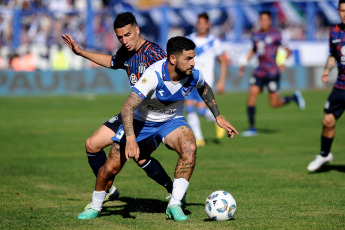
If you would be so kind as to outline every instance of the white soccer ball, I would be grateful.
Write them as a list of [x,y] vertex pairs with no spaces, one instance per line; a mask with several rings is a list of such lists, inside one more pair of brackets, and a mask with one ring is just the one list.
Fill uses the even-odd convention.
[[236,202],[233,196],[229,193],[225,191],[221,190],[212,193],[208,196],[205,202],[205,211],[209,218],[219,221],[232,219],[234,215],[236,210]]

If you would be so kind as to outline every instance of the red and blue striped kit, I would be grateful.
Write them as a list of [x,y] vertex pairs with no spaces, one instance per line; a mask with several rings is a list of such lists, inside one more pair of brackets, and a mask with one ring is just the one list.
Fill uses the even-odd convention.
[[339,24],[332,27],[330,33],[329,41],[330,51],[330,55],[334,57],[335,58],[337,62],[338,72],[338,77],[334,87],[340,89],[345,90],[345,33],[344,28],[345,30],[345,25],[343,24]]
[[259,66],[255,69],[254,75],[258,77],[271,77],[269,78],[277,77],[279,73],[279,69],[276,63],[276,57],[278,48],[282,43],[282,37],[279,31],[271,27],[267,32],[258,31],[254,32],[252,36],[253,48],[258,58],[259,62]]
[[148,41],[144,41],[146,42],[141,46],[139,50],[135,51],[128,51],[124,45],[122,46],[112,58],[111,64],[111,68],[116,69],[125,69],[128,75],[130,81],[130,85],[133,87],[136,82],[140,79],[142,75],[149,66],[157,61],[162,59],[166,57],[166,53],[156,44]]

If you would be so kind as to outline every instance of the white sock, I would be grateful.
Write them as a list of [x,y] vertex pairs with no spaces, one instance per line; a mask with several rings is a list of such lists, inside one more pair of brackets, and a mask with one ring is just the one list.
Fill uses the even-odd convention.
[[91,207],[98,211],[101,211],[103,202],[107,193],[104,191],[94,191],[92,196],[92,200]]
[[116,190],[116,188],[113,184],[109,189],[107,194],[112,193]]
[[175,177],[173,184],[173,188],[171,198],[169,202],[168,207],[176,204],[180,205],[183,197],[184,196],[189,185],[189,182],[183,178],[180,178],[176,179]]
[[213,114],[212,113],[209,109],[206,109],[206,111],[204,117],[208,120],[206,121],[212,122],[216,122],[216,121]]
[[195,136],[196,140],[203,140],[204,138],[201,130],[200,121],[198,116],[196,112],[190,112],[192,113],[187,113],[187,119],[190,126]]

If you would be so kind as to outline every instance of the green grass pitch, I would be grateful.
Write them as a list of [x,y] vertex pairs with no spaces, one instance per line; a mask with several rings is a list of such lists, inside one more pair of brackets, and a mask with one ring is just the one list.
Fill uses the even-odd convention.
[[[77,215],[91,199],[95,179],[89,167],[84,149],[84,140],[105,121],[119,111],[126,97],[110,95],[102,96],[37,97],[19,98],[0,98],[0,229],[252,229],[345,229],[345,117],[339,119],[336,129],[336,135],[332,149],[334,161],[317,173],[308,173],[306,169],[308,164],[319,152],[323,105],[330,91],[304,91],[307,104],[306,111],[299,111],[295,103],[279,109],[269,108],[267,92],[259,97],[257,108],[257,124],[260,134],[256,137],[246,137],[237,136],[233,139],[224,139],[217,143],[215,137],[213,124],[201,119],[203,131],[208,145],[198,149],[196,166],[187,193],[187,206],[186,210],[189,220],[182,223],[166,220],[165,211],[167,203],[165,190],[146,176],[144,172],[131,160],[117,177],[115,183],[120,192],[119,200],[105,204],[103,211],[98,218],[86,221],[77,220]],[[221,189],[230,192],[237,200],[237,209],[234,220],[222,222],[208,221],[204,209],[205,198],[212,192]],[[247,128],[246,105],[246,93],[215,95],[221,112],[240,132]],[[162,146],[152,155],[160,161],[172,178],[178,155]]]

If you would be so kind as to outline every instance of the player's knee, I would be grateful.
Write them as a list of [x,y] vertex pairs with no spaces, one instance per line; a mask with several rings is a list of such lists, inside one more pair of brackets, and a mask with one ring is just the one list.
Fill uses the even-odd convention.
[[206,107],[204,108],[197,108],[197,112],[200,116],[204,116],[206,112]]
[[100,151],[102,149],[97,148],[97,147],[94,143],[94,142],[90,136],[85,142],[85,147],[87,152],[90,153],[96,153]]
[[333,128],[335,125],[336,120],[332,117],[330,116],[325,116],[322,121],[323,127],[328,128]]
[[187,105],[185,106],[186,112],[186,113],[190,113],[194,112],[194,106],[192,105]]
[[195,140],[190,139],[185,141],[184,140],[184,145],[182,149],[183,149],[182,152],[182,157],[186,159],[188,158],[189,159],[195,159],[196,155],[196,152],[197,148]]

